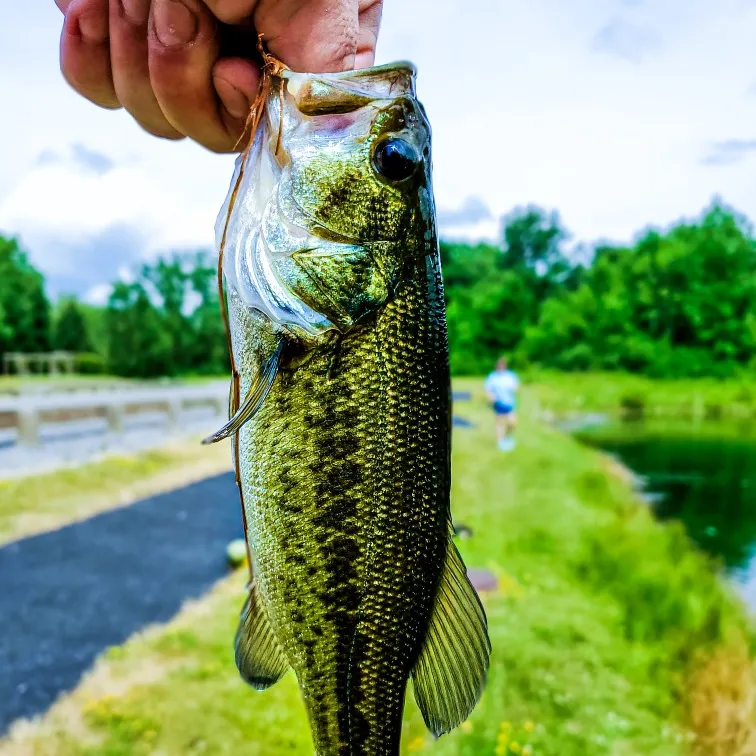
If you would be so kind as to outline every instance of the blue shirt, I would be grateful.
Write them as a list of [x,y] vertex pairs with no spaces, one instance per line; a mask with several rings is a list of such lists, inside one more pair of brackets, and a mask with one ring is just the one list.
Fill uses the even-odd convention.
[[501,371],[497,370],[490,374],[486,380],[484,389],[495,397],[495,401],[513,408],[515,407],[516,397],[516,392],[519,387],[519,381],[515,373],[510,370],[505,370]]

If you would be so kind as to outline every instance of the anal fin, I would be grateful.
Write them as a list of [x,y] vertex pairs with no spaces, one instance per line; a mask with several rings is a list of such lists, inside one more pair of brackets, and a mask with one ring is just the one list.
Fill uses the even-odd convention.
[[491,648],[488,636],[486,616],[480,601],[468,578],[465,566],[455,545],[450,539],[443,573],[438,589],[425,641],[412,673],[414,695],[428,729],[437,737],[452,730],[466,720],[476,705],[483,691],[488,671]]
[[258,690],[264,690],[276,683],[288,669],[289,665],[274,634],[262,603],[257,594],[253,583],[242,611],[239,625],[235,639],[235,661],[242,678],[250,685]]

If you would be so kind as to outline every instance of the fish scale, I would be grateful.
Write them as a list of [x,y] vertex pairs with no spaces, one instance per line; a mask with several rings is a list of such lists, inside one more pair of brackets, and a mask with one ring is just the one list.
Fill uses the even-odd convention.
[[296,675],[308,713],[315,751],[322,756],[394,756],[399,753],[402,714],[408,681],[412,676],[416,700],[428,726],[437,736],[454,728],[468,716],[483,691],[490,653],[485,614],[451,538],[449,499],[450,484],[451,400],[443,290],[430,179],[430,128],[414,93],[414,69],[407,63],[359,71],[324,75],[295,74],[279,68],[252,148],[242,157],[218,227],[231,347],[241,401],[228,424],[210,440],[232,435],[253,578],[236,637],[236,660],[243,678],[259,690],[271,686],[291,667]]

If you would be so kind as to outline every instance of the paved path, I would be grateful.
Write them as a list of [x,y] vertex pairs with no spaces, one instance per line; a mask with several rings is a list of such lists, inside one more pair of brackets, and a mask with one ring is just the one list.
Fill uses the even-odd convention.
[[227,573],[224,550],[229,540],[240,537],[242,531],[240,507],[232,475],[227,473],[52,532],[22,540],[0,548],[0,734],[17,718],[45,712],[61,691],[71,690],[105,647],[121,644],[133,633],[154,622],[165,622],[175,615],[185,600],[200,596]]

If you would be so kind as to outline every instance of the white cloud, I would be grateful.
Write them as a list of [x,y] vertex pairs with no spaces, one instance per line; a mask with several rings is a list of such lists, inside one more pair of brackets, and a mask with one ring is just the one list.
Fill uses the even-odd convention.
[[[529,201],[558,209],[567,225],[579,237],[628,239],[646,223],[667,224],[682,215],[696,214],[717,193],[756,219],[756,175],[745,162],[715,169],[701,164],[701,155],[712,142],[756,137],[756,99],[743,96],[755,74],[748,66],[756,24],[756,5],[742,6],[739,0],[664,0],[627,7],[598,0],[535,0],[529,4],[460,0],[445,3],[441,17],[429,11],[429,2],[404,3],[394,14],[388,4],[379,52],[382,61],[408,56],[420,66],[418,89],[433,122],[436,189],[439,206],[458,206],[471,194],[480,196],[496,215]],[[659,40],[655,51],[638,65],[596,52],[591,44],[597,32],[615,17]]]
[[94,305],[101,306],[107,303],[112,291],[112,285],[103,283],[91,287],[83,296],[83,301],[89,304]]
[[53,290],[80,290],[83,286],[113,279],[121,263],[130,262],[175,249],[212,247],[214,222],[219,205],[215,191],[207,191],[214,178],[218,194],[225,194],[226,170],[231,160],[211,160],[188,144],[166,146],[196,153],[193,160],[155,162],[148,157],[117,162],[92,150],[85,151],[76,146],[62,154],[48,151],[0,201],[0,230],[20,235],[32,258],[50,278]]
[[615,18],[599,29],[593,39],[593,47],[596,51],[616,55],[627,60],[632,63],[639,64],[647,54],[659,48],[660,40],[655,33],[646,28],[635,26],[620,19]]

